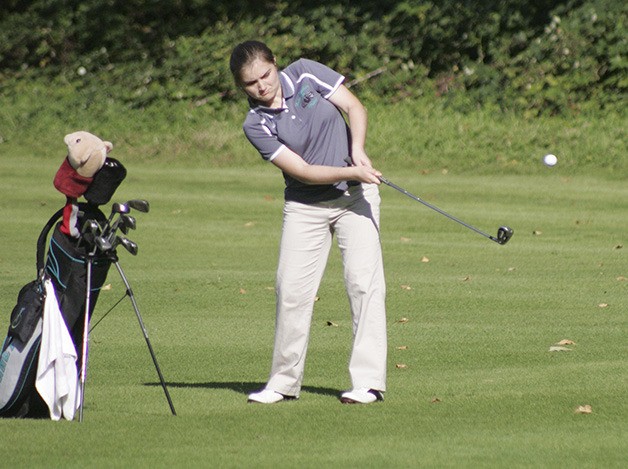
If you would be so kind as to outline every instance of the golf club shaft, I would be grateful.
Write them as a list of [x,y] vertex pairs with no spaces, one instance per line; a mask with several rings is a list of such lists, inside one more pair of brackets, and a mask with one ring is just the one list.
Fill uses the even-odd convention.
[[498,242],[497,238],[494,237],[474,227],[451,215],[439,208],[423,200],[417,196],[409,192],[405,189],[393,183],[382,176],[378,177],[381,181],[381,182],[391,187],[433,210],[460,224],[493,241]]

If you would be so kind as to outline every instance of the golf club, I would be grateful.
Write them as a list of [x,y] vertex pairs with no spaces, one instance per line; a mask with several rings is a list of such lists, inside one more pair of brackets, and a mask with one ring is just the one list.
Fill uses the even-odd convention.
[[388,180],[385,177],[381,176],[379,178],[381,182],[391,187],[433,210],[460,224],[493,241],[501,245],[505,245],[512,236],[514,232],[509,226],[502,226],[498,228],[497,236],[492,236],[472,226],[449,214],[437,207],[412,194],[406,190]]
[[94,219],[90,219],[85,221],[81,230],[76,246],[79,247],[82,242],[84,242],[89,245],[94,245],[94,238],[96,234],[99,229],[99,225]]
[[126,204],[127,205],[131,208],[140,212],[146,213],[149,212],[150,206],[149,202],[147,200],[139,199],[131,199],[133,200],[129,200]]
[[84,224],[77,244],[77,248],[82,242],[85,242],[86,246],[92,250],[90,255],[94,256],[97,251],[104,253],[112,249],[112,242],[109,236],[104,231],[96,220],[88,219]]
[[[101,231],[100,240],[97,240],[98,248],[102,251],[109,250],[120,244],[117,238],[117,231],[119,230],[126,235],[130,229],[136,229],[136,218],[128,214],[132,208],[141,212],[148,212],[149,208],[149,204],[146,200],[140,199],[134,199],[124,203],[114,203],[109,217],[105,226]],[[123,245],[128,251],[137,253],[137,245],[131,241],[135,248],[130,244]],[[114,218],[117,213],[118,217],[114,222]]]
[[114,248],[118,246],[118,245],[122,245],[131,255],[137,255],[138,251],[138,245],[134,242],[128,239],[128,238],[117,236],[115,240],[115,242],[113,246]]
[[135,230],[137,225],[136,222],[136,218],[132,216],[128,215],[121,215],[122,221],[121,225],[120,226],[121,231],[125,234],[127,234],[129,230]]
[[120,214],[118,218],[111,225],[108,233],[107,234],[108,236],[113,237],[113,234],[119,229],[125,234],[127,234],[129,229],[136,229],[136,219],[128,214]]
[[130,208],[128,204],[114,203],[112,207],[111,213],[103,229],[103,233],[107,232],[107,234],[110,230],[113,219],[116,214],[127,214],[130,212]]
[[96,236],[94,239],[97,248],[102,252],[106,252],[112,249],[112,244],[109,239],[105,236]]

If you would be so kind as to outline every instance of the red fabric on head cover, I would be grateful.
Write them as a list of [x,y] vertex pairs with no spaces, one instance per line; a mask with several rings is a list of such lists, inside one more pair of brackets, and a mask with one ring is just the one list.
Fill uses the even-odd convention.
[[77,198],[84,194],[93,180],[93,177],[86,177],[82,176],[71,166],[67,157],[66,157],[56,174],[54,180],[54,184],[55,188],[68,197]]
[[60,227],[60,231],[65,234],[74,238],[78,238],[80,234],[79,229],[77,226],[79,206],[75,198],[66,197],[66,204],[64,208],[63,213],[62,223]]

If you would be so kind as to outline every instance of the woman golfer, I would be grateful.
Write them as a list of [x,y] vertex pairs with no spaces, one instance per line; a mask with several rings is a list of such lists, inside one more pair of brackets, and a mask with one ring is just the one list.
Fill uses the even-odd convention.
[[[273,53],[263,42],[247,41],[236,46],[231,54],[230,67],[236,83],[248,96],[250,108],[243,125],[244,133],[263,158],[278,167],[283,173],[286,185],[282,232],[276,282],[276,330],[270,377],[264,389],[248,396],[249,402],[272,403],[300,397],[314,302],[327,261],[333,235],[335,235],[342,255],[345,285],[351,309],[354,342],[349,365],[352,389],[341,394],[342,403],[371,403],[382,399],[386,386],[387,343],[385,305],[385,283],[379,233],[379,171],[374,169],[364,149],[367,124],[366,111],[358,99],[342,84],[344,77],[330,68],[310,60],[300,59],[279,72]],[[341,111],[349,117],[347,126]]]

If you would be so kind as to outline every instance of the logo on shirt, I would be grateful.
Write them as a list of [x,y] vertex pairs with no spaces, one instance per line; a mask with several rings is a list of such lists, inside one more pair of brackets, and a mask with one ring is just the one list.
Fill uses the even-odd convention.
[[308,85],[304,85],[299,91],[296,98],[296,105],[303,108],[307,108],[316,105],[318,98],[316,94],[312,91]]

